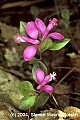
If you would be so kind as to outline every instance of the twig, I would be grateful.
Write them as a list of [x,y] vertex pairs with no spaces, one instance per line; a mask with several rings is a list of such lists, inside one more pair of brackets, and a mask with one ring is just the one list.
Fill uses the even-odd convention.
[[65,95],[62,96],[65,96],[69,98],[80,102],[80,99],[73,98],[69,96]]
[[75,67],[69,71],[57,84],[54,88],[55,90],[59,84],[70,74],[75,70]]
[[[62,66],[64,67],[58,66],[60,67],[54,67],[54,69],[69,69],[69,70],[74,68],[72,67],[66,67]],[[75,67],[75,69],[73,70],[80,72],[80,69]]]
[[54,96],[52,94],[52,97],[57,106],[58,106],[58,104]]
[[70,92],[70,94],[74,94],[80,96],[80,93],[72,92]]
[[10,3],[5,3],[7,4],[2,5],[0,9],[7,9],[8,8],[21,6],[22,7],[28,6],[33,4],[45,1],[46,0],[37,0],[39,1],[35,0],[37,1],[22,1]]

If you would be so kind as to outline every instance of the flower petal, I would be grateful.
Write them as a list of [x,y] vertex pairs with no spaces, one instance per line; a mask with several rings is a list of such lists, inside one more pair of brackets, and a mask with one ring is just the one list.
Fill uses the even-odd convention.
[[35,22],[28,22],[26,26],[26,31],[29,36],[34,39],[37,39],[38,35],[38,29],[36,27]]
[[48,37],[59,40],[61,40],[65,37],[59,33],[55,32],[50,34],[49,33]]
[[37,88],[37,90],[40,90],[42,86],[40,85],[38,85]]
[[41,91],[42,90],[50,94],[51,93],[54,91],[53,87],[49,85],[44,85],[46,86],[41,87]]
[[38,18],[36,18],[35,23],[38,29],[42,36],[43,36],[44,32],[45,32],[46,26],[45,26],[43,21]]
[[57,19],[55,18],[51,19],[53,20],[48,20],[50,21],[47,27],[43,37],[42,38],[43,41],[47,36],[49,32],[53,27],[53,26],[57,25]]
[[50,75],[47,75],[41,84],[41,86],[43,86],[47,83],[48,83],[50,79]]
[[25,49],[23,55],[25,61],[30,61],[35,55],[37,50],[37,46],[35,45],[31,46],[30,46]]
[[34,44],[37,44],[35,45],[40,44],[40,41],[39,40],[35,40],[30,38],[26,36],[22,36],[22,39],[26,41],[27,42]]
[[39,85],[41,84],[44,79],[44,71],[39,68],[36,70],[36,79]]

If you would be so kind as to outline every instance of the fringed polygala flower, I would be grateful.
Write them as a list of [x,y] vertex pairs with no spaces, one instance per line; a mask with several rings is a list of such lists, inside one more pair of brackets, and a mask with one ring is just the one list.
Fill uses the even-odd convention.
[[52,75],[51,72],[49,75],[45,76],[44,71],[39,68],[36,70],[36,79],[38,84],[37,89],[37,90],[41,90],[46,92],[50,94],[51,93],[54,91],[53,87],[49,85],[45,85],[53,79],[57,79],[55,78],[56,74],[56,72],[54,75],[54,71]]
[[[50,30],[54,27],[53,26],[57,25],[57,20],[58,19],[54,18],[51,20],[49,22],[48,26],[46,27],[43,21],[38,18],[37,18],[34,23],[33,21],[27,23],[26,25],[26,29],[25,27],[27,35],[21,35],[17,34],[15,37],[15,42],[19,43],[22,42],[27,42],[33,44],[32,46],[29,46],[24,50],[23,55],[25,61],[30,61],[35,55],[37,51],[37,48],[41,41],[42,41],[48,37],[48,38],[52,38],[58,40],[62,40],[64,38],[63,35],[59,34],[61,33],[54,32],[49,34]],[[40,41],[39,38],[39,34],[38,36],[39,32],[41,36]]]

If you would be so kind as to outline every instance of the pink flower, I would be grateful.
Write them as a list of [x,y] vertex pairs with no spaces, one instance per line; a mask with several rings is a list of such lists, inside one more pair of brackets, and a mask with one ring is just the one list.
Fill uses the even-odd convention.
[[43,21],[38,18],[37,18],[34,23],[33,21],[27,23],[26,27],[26,31],[27,35],[25,36],[26,35],[21,35],[17,34],[15,37],[15,42],[19,43],[22,42],[27,42],[33,44],[32,46],[28,46],[24,51],[23,53],[23,57],[25,61],[30,61],[35,55],[37,51],[37,47],[40,43],[41,41],[39,40],[38,39],[38,33],[40,33],[42,37],[42,40],[41,38],[42,42],[45,38],[49,37],[55,39],[60,40],[64,38],[62,34],[61,36],[61,34],[56,32],[49,34],[49,32],[53,27],[53,26],[57,25],[57,20],[58,19],[54,18],[51,20],[50,21],[47,27],[45,26]]
[[[44,71],[39,68],[36,70],[36,79],[38,84],[37,89],[37,90],[41,90],[47,92],[48,93],[52,93],[54,90],[52,86],[48,85],[45,85],[52,80],[51,76],[51,72],[50,74],[46,76],[44,75]],[[56,74],[55,75],[54,73],[52,77],[55,79]],[[55,77],[53,77],[53,76],[54,76]]]

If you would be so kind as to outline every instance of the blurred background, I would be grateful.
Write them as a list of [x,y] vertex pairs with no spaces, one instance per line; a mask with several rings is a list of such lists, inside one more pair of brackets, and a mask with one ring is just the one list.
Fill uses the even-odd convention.
[[[71,70],[75,67],[75,68],[64,80],[56,89],[54,93],[54,95],[61,109],[63,109],[67,106],[73,106],[78,107],[80,108],[80,79],[80,0],[21,0],[0,0],[0,91],[1,89],[0,96],[0,110],[6,111],[5,117],[9,111],[11,113],[14,111],[18,111],[18,104],[21,97],[18,92],[16,94],[17,89],[16,88],[18,86],[19,82],[24,80],[28,80],[33,83],[34,87],[35,85],[31,75],[32,65],[24,61],[23,58],[22,54],[24,50],[27,46],[27,43],[16,44],[14,41],[14,35],[18,33],[19,29],[20,21],[28,22],[30,21],[34,21],[37,17],[43,20],[46,26],[47,26],[49,19],[53,18],[57,18],[58,20],[58,25],[51,31],[54,31],[59,32],[63,34],[65,38],[69,38],[72,40],[65,47],[58,51],[50,51],[46,50],[42,55],[42,59],[48,68],[48,72],[53,72],[54,70],[57,74],[57,82],[58,82]],[[55,106],[52,101],[52,99],[49,100],[47,104],[48,104],[49,109],[50,107],[55,108]],[[52,84],[54,87],[58,83],[54,82]],[[6,110],[6,105],[10,110]],[[46,109],[46,107],[42,107],[44,108],[38,110]],[[38,53],[35,57],[39,57]],[[7,115],[6,120],[8,116]]]

